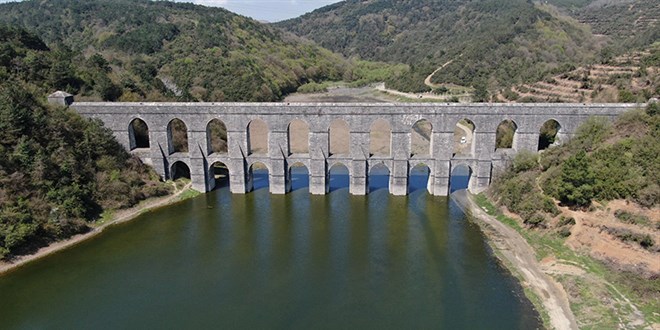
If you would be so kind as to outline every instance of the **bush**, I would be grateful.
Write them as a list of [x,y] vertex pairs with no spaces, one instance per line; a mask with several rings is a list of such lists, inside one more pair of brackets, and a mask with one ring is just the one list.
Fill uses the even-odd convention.
[[537,213],[536,213],[524,221],[527,224],[532,227],[545,227],[546,218],[543,214]]
[[534,169],[538,169],[538,159],[539,161],[538,154],[530,151],[524,150],[517,153],[512,162],[512,167],[513,171],[517,173],[524,172]]

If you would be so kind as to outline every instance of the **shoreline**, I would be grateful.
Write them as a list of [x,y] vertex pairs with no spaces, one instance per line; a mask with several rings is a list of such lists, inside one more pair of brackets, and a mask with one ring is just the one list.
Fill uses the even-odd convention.
[[18,256],[13,262],[0,261],[0,276],[5,275],[22,267],[32,262],[75,246],[83,242],[95,237],[111,226],[132,221],[144,213],[152,211],[162,207],[168,206],[183,200],[187,198],[180,198],[184,193],[190,190],[191,184],[189,183],[181,189],[176,191],[171,195],[144,201],[144,204],[135,206],[127,209],[117,210],[110,220],[97,227],[91,227],[90,231],[82,234],[78,234],[64,240],[55,242],[41,248],[33,254]]
[[467,210],[481,228],[487,238],[489,244],[496,251],[495,255],[512,274],[517,277],[522,287],[531,289],[540,302],[542,310],[537,310],[541,316],[546,313],[549,319],[549,325],[555,329],[578,329],[576,318],[571,309],[567,294],[562,285],[545,273],[536,258],[535,251],[519,233],[491,216],[479,207],[473,199],[473,196],[466,191],[455,192],[453,197],[457,203]]

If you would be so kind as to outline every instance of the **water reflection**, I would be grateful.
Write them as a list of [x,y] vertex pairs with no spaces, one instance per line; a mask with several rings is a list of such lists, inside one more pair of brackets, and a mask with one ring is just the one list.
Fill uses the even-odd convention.
[[[331,194],[324,196],[313,196],[299,186],[309,175],[292,171],[296,190],[285,196],[271,195],[267,190],[268,171],[254,170],[255,192],[244,195],[232,195],[227,186],[207,195],[147,214],[143,219],[110,229],[99,238],[0,278],[0,316],[3,328],[268,328],[297,329],[378,328],[523,329],[540,327],[536,314],[520,294],[520,287],[500,267],[489,251],[478,228],[467,220],[459,208],[446,198],[430,196],[426,191],[427,175],[411,175],[409,196],[392,197],[387,189],[379,188],[367,196],[351,196],[348,191],[348,172],[333,168],[330,177]],[[390,180],[375,177],[369,183],[381,187]]]

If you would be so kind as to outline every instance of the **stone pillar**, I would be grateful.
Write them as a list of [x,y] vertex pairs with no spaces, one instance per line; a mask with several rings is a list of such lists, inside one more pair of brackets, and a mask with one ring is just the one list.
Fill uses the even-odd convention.
[[394,157],[393,167],[391,170],[389,183],[390,193],[396,196],[405,196],[408,192],[408,179],[409,174],[408,161],[411,153],[410,149],[411,141],[411,135],[410,131],[405,131],[401,132],[392,132],[391,145],[393,159]]
[[167,156],[169,155],[169,151],[167,135],[166,131],[161,131],[154,129],[149,129],[150,149],[150,156],[152,160],[152,165],[154,169],[161,177],[161,179],[166,180],[170,179],[169,172],[170,171],[169,164],[167,160]]
[[428,182],[432,185],[432,188],[428,191],[436,196],[448,196],[449,192],[451,171],[451,160],[454,150],[454,131],[447,131],[445,132],[434,132],[433,135],[432,155],[435,160],[432,172],[428,180],[434,179]]
[[247,166],[245,158],[247,151],[247,130],[242,130],[240,131],[227,131],[228,139],[228,149],[229,163],[227,165],[230,172],[230,189],[232,193],[239,194],[246,194],[249,190],[247,179]]
[[350,151],[352,160],[350,165],[351,167],[350,186],[349,190],[352,195],[366,195],[368,192],[368,178],[367,159],[369,156],[369,132],[350,132]]
[[285,129],[284,131],[271,131],[269,134],[269,148],[268,152],[270,160],[269,182],[270,188],[270,192],[273,194],[286,194],[289,181],[288,168],[284,154],[288,152],[288,133]]
[[540,133],[538,132],[521,132],[515,134],[515,139],[513,147],[514,147],[515,151],[519,151],[526,150],[535,152],[538,151],[538,145]]
[[207,144],[206,137],[206,131],[198,131],[188,130],[188,153],[190,160],[190,171],[192,186],[193,189],[201,192],[207,192],[214,188],[209,186],[209,175],[213,177],[213,173],[209,173],[208,165],[206,157]]
[[473,143],[477,143],[474,147],[475,153],[475,157],[479,159],[486,159],[490,160],[491,157],[494,152],[496,144],[496,132],[489,133],[485,132],[475,132]]
[[433,183],[432,193],[436,196],[448,196],[449,194],[450,183],[451,165],[451,160],[436,160],[433,167],[434,171],[429,179],[433,178]]
[[479,159],[475,171],[477,173],[473,173],[470,179],[468,190],[473,193],[479,193],[485,190],[489,187],[491,181],[492,171],[492,163],[491,159]]
[[323,195],[329,192],[327,165],[326,159],[328,155],[329,135],[327,131],[323,131],[321,132],[311,132],[309,140],[310,144],[309,150],[310,156],[310,164],[309,173],[310,177],[309,184],[309,190],[312,195]]
[[408,191],[408,180],[409,168],[407,160],[394,160],[393,165],[393,169],[390,174],[390,194],[397,196],[403,196],[407,195]]

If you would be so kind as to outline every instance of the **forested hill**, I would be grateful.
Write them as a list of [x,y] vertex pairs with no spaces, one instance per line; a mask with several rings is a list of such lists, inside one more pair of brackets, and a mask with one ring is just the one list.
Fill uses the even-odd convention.
[[[145,100],[214,101],[275,101],[305,82],[341,78],[346,66],[345,60],[331,52],[279,30],[222,9],[162,1],[132,0],[58,0],[36,1],[0,4],[0,25],[26,29],[44,41],[37,51],[49,51],[57,56],[58,70],[44,70],[45,85],[50,89],[65,89],[83,99],[134,101]],[[14,66],[15,53],[11,53],[5,39],[0,35],[0,59],[4,58]],[[17,65],[24,67],[40,65],[40,57],[30,56]],[[56,82],[56,73],[63,77]]]
[[349,56],[358,56],[365,59],[406,63],[412,66],[412,71],[400,78],[390,80],[389,85],[395,88],[414,91],[427,89],[423,84],[425,77],[446,62],[454,60],[432,77],[434,83],[450,83],[492,90],[515,83],[538,80],[550,73],[561,71],[569,66],[592,61],[597,57],[602,42],[591,33],[587,26],[559,13],[555,7],[537,4],[526,0],[487,0],[479,1],[457,0],[375,0],[369,1],[349,0],[322,8],[301,17],[275,24],[277,26],[315,41],[322,46]]

